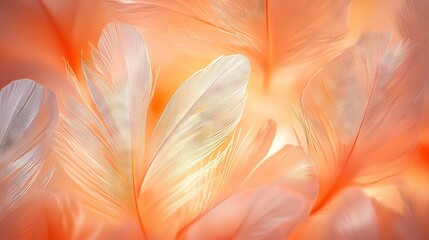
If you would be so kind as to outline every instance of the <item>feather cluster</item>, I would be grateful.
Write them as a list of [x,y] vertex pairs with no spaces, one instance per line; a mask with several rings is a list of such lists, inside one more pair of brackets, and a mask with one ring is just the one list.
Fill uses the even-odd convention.
[[[429,187],[426,144],[429,140],[423,120],[428,117],[425,88],[428,77],[429,20],[425,11],[429,11],[429,4],[416,0],[404,0],[395,16],[394,33],[368,32],[359,35],[352,44],[345,43],[351,0],[280,1],[244,0],[140,0],[78,1],[69,5],[77,12],[73,21],[64,20],[59,12],[69,6],[41,0],[31,4],[49,18],[42,31],[53,28],[67,65],[49,76],[62,75],[61,90],[48,90],[59,86],[28,79],[14,80],[0,90],[0,239],[244,239],[425,239],[429,232],[424,226],[429,218],[429,194],[419,195],[415,188]],[[258,98],[248,86],[258,77],[264,82],[262,89],[269,95],[274,73],[283,74],[286,68],[299,72],[299,66],[305,66],[305,73],[295,74],[306,80],[294,109],[296,118],[277,122],[260,114],[250,105],[262,100],[275,106],[277,97]],[[176,80],[181,74],[164,66],[158,55],[169,58],[179,55],[175,65],[186,65],[183,59],[195,58],[198,63],[203,52],[218,56],[185,79]],[[89,52],[81,53],[80,42],[91,39],[90,33],[76,34],[91,18],[89,12],[92,8],[106,22],[96,45],[89,44]],[[157,94],[163,95],[161,81],[181,82],[158,114]],[[285,141],[280,130],[297,123],[292,129],[298,144]],[[17,1],[19,5],[0,3],[11,9],[26,5]],[[99,22],[93,21],[87,28],[92,31]],[[123,22],[106,23],[115,17]],[[43,57],[32,52],[35,61]],[[164,71],[172,79],[165,79]],[[416,158],[420,165],[412,165]],[[291,103],[285,102],[285,111]],[[263,125],[257,123],[262,117]]]

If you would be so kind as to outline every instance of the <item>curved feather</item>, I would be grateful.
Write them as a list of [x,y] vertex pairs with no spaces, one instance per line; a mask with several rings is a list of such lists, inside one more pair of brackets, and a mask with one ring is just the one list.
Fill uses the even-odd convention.
[[14,79],[28,77],[44,86],[48,87],[56,93],[71,91],[64,70],[64,58],[76,72],[80,63],[80,57],[83,49],[87,50],[87,43],[98,38],[104,25],[109,17],[109,8],[101,1],[83,0],[69,1],[35,0],[30,1],[24,0],[0,2],[0,26],[1,30],[0,35],[0,88]]
[[[151,163],[141,189],[141,198],[143,203],[142,214],[147,220],[147,226],[159,234],[171,233],[173,229],[184,225],[198,213],[190,212],[186,214],[178,215],[181,208],[187,205],[192,201],[199,202],[198,197],[192,197],[194,193],[198,195],[200,184],[210,184],[212,172],[219,163],[221,157],[215,157],[212,162],[209,157],[225,140],[236,127],[241,117],[247,95],[246,90],[250,68],[246,58],[240,55],[220,56],[204,69],[197,72],[181,85],[170,100],[164,110],[153,133],[149,158]],[[167,233],[164,229],[170,229]],[[168,239],[172,237],[163,236]]]
[[42,191],[33,191],[25,197],[20,205],[0,220],[0,239],[7,239],[28,240],[41,239],[93,239],[97,238],[102,228],[102,223],[91,221],[84,213],[79,203],[73,200],[68,196],[61,193],[57,193]]
[[[132,27],[119,23],[110,25],[105,29],[98,45],[98,49],[93,49],[92,60],[83,62],[83,69],[86,79],[86,84],[78,84],[78,90],[82,97],[81,102],[71,101],[66,104],[66,114],[62,120],[58,152],[64,159],[63,164],[69,174],[79,185],[84,194],[83,201],[90,209],[116,220],[122,221],[139,218],[143,232],[150,237],[171,238],[178,232],[180,226],[187,223],[200,210],[192,204],[199,201],[205,187],[211,187],[213,172],[225,153],[216,154],[215,150],[225,141],[240,119],[246,97],[246,89],[249,73],[249,64],[244,57],[237,55],[220,57],[206,68],[196,73],[178,89],[167,105],[154,131],[149,148],[145,150],[145,122],[147,109],[151,96],[151,78],[150,65],[146,49],[139,35]],[[182,213],[187,206],[190,212],[186,214]]]
[[420,0],[406,0],[404,3],[400,13],[398,15],[396,21],[396,25],[402,36],[429,47],[429,17],[427,13],[429,10],[429,2]]
[[424,54],[420,47],[408,42],[401,44],[390,50],[386,50],[390,35],[371,33],[363,36],[356,45],[348,49],[333,59],[318,73],[314,76],[303,92],[301,102],[304,115],[304,127],[306,131],[310,152],[315,160],[321,186],[318,207],[322,204],[327,197],[335,191],[349,184],[369,184],[398,173],[406,162],[399,158],[413,147],[417,138],[418,126],[422,104],[422,94],[424,83],[418,72],[418,66],[424,59]]
[[207,207],[197,218],[181,231],[183,237],[193,239],[203,239],[220,238],[225,239],[268,238],[283,239],[287,237],[292,229],[307,217],[317,194],[317,180],[314,165],[300,147],[286,146],[267,159],[266,155],[271,145],[275,132],[275,125],[271,120],[265,125],[250,143],[246,143],[239,139],[230,148],[215,174],[218,178],[216,183],[218,188],[210,189],[210,198],[215,200],[207,203]]
[[[427,48],[429,48],[429,15],[427,14],[429,10],[429,2],[420,0],[406,0],[403,4],[401,11],[396,17],[396,26],[402,36],[402,38],[409,39],[417,43],[421,44]],[[428,85],[426,85],[423,110],[422,117],[422,124],[420,132],[420,140],[419,144],[427,145],[429,141],[429,128],[427,124],[423,124],[429,121],[429,106]],[[427,82],[429,79],[429,73],[427,65],[428,59],[422,63],[420,69],[422,77],[425,77]]]
[[121,20],[131,22],[140,27],[145,36],[157,39],[161,36],[166,35],[181,43],[181,47],[190,49],[195,51],[196,46],[202,46],[206,51],[208,47],[217,49],[222,53],[241,53],[250,58],[254,63],[258,64],[265,74],[265,83],[268,84],[272,72],[277,68],[289,63],[296,63],[325,52],[329,49],[334,41],[339,39],[346,29],[346,21],[347,11],[350,0],[306,0],[302,1],[284,0],[200,0],[196,1],[184,0],[135,0],[131,1],[117,0],[108,1],[118,13],[117,15]]
[[370,198],[363,193],[359,188],[347,188],[335,197],[318,212],[312,215],[300,226],[295,230],[290,239],[327,239],[363,239],[374,240],[379,239],[379,234],[380,230],[378,225],[378,221],[375,208]]
[[56,98],[53,93],[30,80],[17,80],[4,87],[0,92],[0,114],[1,118],[0,129],[0,216],[5,216],[13,207],[26,193],[32,186],[43,166],[50,149],[50,144],[53,137],[58,117],[58,112]]
[[[399,213],[380,202],[376,200],[373,200],[373,204],[376,210],[378,220],[380,227],[380,235],[382,239],[420,239],[424,239],[419,236],[419,229],[416,217],[412,211],[412,205],[408,202],[404,204],[404,208],[401,213]],[[406,198],[405,196],[402,197]]]
[[[417,228],[418,232],[413,234],[419,235],[420,239],[425,239],[429,238],[429,230],[427,227],[427,223],[429,220],[429,215],[427,214],[429,211],[429,193],[422,189],[426,189],[429,183],[429,178],[427,165],[428,153],[426,149],[420,150],[416,155],[415,161],[409,169],[401,176],[403,181],[400,186],[402,195],[407,198],[407,212],[400,217],[405,217],[405,221],[412,224],[402,225],[409,228],[410,226]],[[411,216],[411,220],[407,218]],[[387,218],[388,220],[392,218]]]
[[247,178],[252,171],[266,156],[271,148],[274,139],[276,135],[277,129],[276,123],[272,120],[268,120],[259,131],[250,143],[243,147],[235,147],[242,150],[235,155],[239,159],[235,161],[237,165],[236,165],[232,176],[230,181],[233,183],[239,182]]
[[106,26],[98,44],[97,49],[93,48],[92,59],[82,62],[82,67],[86,80],[86,84],[78,84],[78,89],[83,95],[82,101],[71,100],[66,103],[66,110],[61,122],[59,144],[57,148],[58,154],[64,159],[62,162],[69,174],[79,185],[85,194],[86,204],[96,211],[117,220],[127,216],[136,216],[136,192],[137,179],[142,176],[142,172],[134,169],[143,169],[145,128],[147,110],[151,97],[152,76],[150,62],[147,50],[141,37],[132,26],[117,23]]
[[[228,155],[225,161],[230,164],[222,174],[226,182],[222,190],[221,199],[227,197],[238,192],[250,189],[266,184],[274,182],[283,184],[301,193],[307,201],[308,205],[312,204],[317,195],[317,178],[315,170],[314,162],[310,159],[302,148],[290,145],[285,145],[271,156],[267,157],[268,152],[272,146],[273,141],[276,134],[276,125],[272,120],[268,120],[251,142],[247,143],[243,140],[239,141],[230,148],[236,152]],[[238,146],[240,144],[245,146]]]
[[186,233],[185,239],[282,239],[286,239],[295,226],[305,218],[307,211],[305,201],[300,194],[297,194],[291,190],[275,184],[271,184],[237,194],[221,203],[195,222]]
[[243,181],[241,188],[248,189],[272,182],[279,182],[303,195],[303,197],[306,201],[307,207],[310,208],[318,193],[318,188],[316,171],[313,160],[308,156],[302,148],[290,145],[286,145],[272,156],[261,160],[257,164]]

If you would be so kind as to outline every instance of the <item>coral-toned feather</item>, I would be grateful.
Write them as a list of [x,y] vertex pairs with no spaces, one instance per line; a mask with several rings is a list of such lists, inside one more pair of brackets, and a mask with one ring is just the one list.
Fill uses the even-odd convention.
[[374,240],[379,239],[379,234],[378,219],[376,214],[376,210],[370,198],[363,193],[359,188],[352,188],[354,187],[345,189],[342,193],[331,199],[331,201],[305,221],[302,225],[297,228],[291,236],[290,239],[301,239],[305,240],[316,239],[351,239],[355,240],[362,239]]
[[319,0],[315,1],[307,0],[303,1],[281,0],[253,0],[249,1],[241,0],[200,0],[196,1],[184,0],[156,0],[136,0],[132,1],[110,0],[111,5],[117,10],[119,18],[137,25],[146,37],[156,39],[166,35],[171,38],[183,48],[203,51],[209,49],[216,49],[221,53],[239,53],[244,54],[263,69],[267,85],[273,71],[277,68],[289,63],[295,63],[326,52],[331,46],[346,30],[346,18],[349,0]]
[[396,19],[396,25],[401,34],[403,38],[409,39],[429,47],[429,17],[427,13],[429,10],[429,2],[422,0],[405,0],[402,8]]
[[371,33],[363,36],[356,45],[348,49],[330,61],[321,71],[316,74],[305,89],[302,96],[302,106],[305,117],[304,122],[310,151],[316,162],[321,189],[318,206],[323,203],[329,195],[349,184],[368,184],[376,182],[393,175],[402,170],[407,161],[403,161],[400,157],[414,146],[418,132],[418,126],[422,104],[422,95],[424,80],[416,68],[423,59],[424,53],[418,45],[408,42],[401,44],[390,50],[386,49],[390,38],[388,34],[379,34]]
[[291,190],[275,184],[269,184],[244,192],[237,194],[221,203],[199,219],[190,227],[185,236],[185,239],[286,239],[295,226],[305,218],[307,214],[306,202],[301,195]]

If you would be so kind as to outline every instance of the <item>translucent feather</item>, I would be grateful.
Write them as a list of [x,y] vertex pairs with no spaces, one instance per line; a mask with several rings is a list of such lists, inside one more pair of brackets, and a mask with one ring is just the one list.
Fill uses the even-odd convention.
[[[207,186],[211,186],[213,172],[225,153],[216,154],[215,150],[222,145],[238,123],[244,107],[249,70],[249,64],[244,57],[237,55],[220,57],[204,69],[197,72],[178,89],[167,105],[153,133],[150,143],[145,144],[146,115],[152,92],[151,88],[152,82],[151,68],[146,48],[139,34],[130,26],[119,23],[107,25],[97,47],[93,48],[92,59],[83,63],[83,71],[86,78],[86,84],[78,83],[76,87],[82,99],[68,101],[66,105],[66,113],[62,118],[57,153],[68,173],[76,183],[85,206],[91,210],[117,223],[121,221],[139,221],[142,232],[147,236],[170,240],[178,232],[180,227],[189,222],[198,210],[192,204],[199,201]],[[183,213],[186,205],[195,212]]]
[[289,239],[305,239],[303,240],[318,239],[326,240],[331,239],[363,239],[374,240],[379,239],[380,230],[378,224],[378,219],[376,214],[376,210],[372,203],[371,199],[367,196],[358,188],[347,188],[338,195],[332,198],[330,202],[322,207],[318,212],[314,214],[295,230]]
[[82,95],[82,103],[72,99],[66,103],[66,112],[61,121],[59,145],[57,151],[62,158],[67,159],[62,162],[69,174],[83,189],[86,194],[86,203],[91,205],[91,208],[115,219],[120,219],[126,216],[137,216],[135,191],[136,187],[136,178],[134,174],[141,176],[141,172],[132,170],[142,168],[143,161],[146,115],[151,96],[152,79],[150,62],[147,50],[139,34],[130,26],[119,24],[110,24],[104,30],[97,47],[93,49],[91,59],[82,63],[83,72],[86,78],[86,84],[77,84],[79,91]]
[[55,95],[50,91],[45,89],[31,80],[17,80],[4,87],[0,92],[0,114],[1,118],[0,131],[0,216],[5,216],[13,207],[26,193],[30,189],[37,178],[42,168],[50,150],[58,117],[57,103]]
[[303,92],[301,101],[304,114],[304,125],[307,135],[309,149],[316,163],[321,188],[321,192],[317,206],[319,207],[336,191],[350,184],[370,184],[384,179],[400,172],[407,163],[401,156],[413,148],[418,134],[418,126],[422,104],[422,95],[424,80],[417,69],[419,64],[424,60],[424,51],[415,44],[407,42],[401,44],[390,50],[386,49],[390,38],[389,34],[381,34],[371,33],[363,36],[356,45],[346,50],[326,64],[313,78]]
[[405,0],[401,12],[397,16],[396,21],[396,25],[401,34],[403,38],[409,39],[426,46],[429,46],[429,17],[427,13],[429,10],[429,2],[421,0]]
[[346,21],[347,11],[350,0],[307,0],[303,1],[281,0],[237,0],[200,0],[196,1],[184,0],[157,0],[135,0],[131,1],[115,0],[108,1],[118,13],[117,15],[121,20],[130,22],[138,26],[146,37],[157,40],[166,35],[179,43],[181,48],[186,48],[192,51],[199,50],[217,49],[221,53],[239,53],[245,55],[262,69],[265,75],[265,83],[268,84],[270,77],[275,69],[290,63],[296,63],[326,52],[332,47],[332,43],[339,39],[346,29]]
[[[141,189],[141,198],[143,202],[142,215],[148,218],[147,226],[160,232],[176,227],[180,227],[199,213],[177,214],[182,206],[199,201],[198,197],[192,197],[193,193],[198,194],[199,184],[209,184],[212,179],[209,178],[199,183],[198,179],[204,179],[218,163],[206,160],[225,140],[235,128],[239,122],[246,98],[246,87],[249,75],[249,65],[247,59],[239,55],[220,56],[204,69],[197,72],[182,84],[172,97],[164,110],[152,135],[151,148],[149,155],[150,166]],[[219,158],[214,158],[213,161],[219,161]],[[173,225],[177,221],[178,226]]]
[[262,238],[279,239],[285,239],[295,227],[307,217],[317,194],[317,180],[313,163],[300,147],[285,146],[271,157],[266,157],[267,152],[272,143],[273,135],[276,131],[275,123],[270,120],[250,142],[245,139],[236,140],[230,148],[216,173],[218,177],[216,183],[219,187],[210,189],[210,195],[213,200],[207,204],[208,208],[181,232],[185,238],[194,239],[258,239]]
[[276,184],[269,184],[254,189],[237,194],[221,203],[211,210],[192,225],[188,231],[185,239],[285,239],[289,235],[296,225],[306,217],[306,210],[305,203],[301,195]]

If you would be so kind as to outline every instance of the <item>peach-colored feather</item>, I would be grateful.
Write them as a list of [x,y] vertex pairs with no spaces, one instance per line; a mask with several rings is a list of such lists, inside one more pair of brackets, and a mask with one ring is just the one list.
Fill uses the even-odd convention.
[[378,220],[376,216],[376,210],[373,205],[371,199],[362,192],[361,189],[352,187],[346,189],[337,196],[332,198],[330,202],[325,205],[316,213],[311,215],[310,218],[295,230],[290,239],[304,240],[319,239],[350,239],[356,240],[363,239],[374,240],[379,239],[379,235]]
[[38,189],[40,191],[34,191],[24,197],[20,204],[9,214],[0,220],[0,239],[31,240],[62,239],[99,239],[102,232],[107,232],[107,229],[103,223],[93,221],[87,217],[83,210],[81,205],[63,193],[56,193]]
[[424,60],[424,54],[421,48],[412,43],[406,42],[390,50],[386,50],[390,37],[386,34],[365,34],[356,45],[348,49],[330,61],[310,82],[304,91],[302,97],[302,106],[304,114],[304,125],[306,129],[309,149],[316,162],[320,184],[320,194],[317,206],[319,207],[337,191],[351,184],[371,184],[400,172],[403,168],[405,162],[400,160],[402,155],[413,148],[418,134],[418,126],[422,104],[422,95],[424,80],[416,69],[420,62]]
[[[426,51],[429,51],[429,17],[427,13],[429,10],[429,2],[420,0],[405,0],[402,8],[395,19],[397,28],[403,38],[412,40],[426,47]],[[418,142],[426,147],[429,145],[429,126],[426,124],[429,120],[429,93],[428,83],[426,86],[424,100],[424,106],[422,119],[420,141]],[[421,75],[425,77],[427,83],[429,80],[429,75],[427,71],[427,65],[429,58],[421,66]]]
[[[229,161],[238,163],[228,171],[221,169],[221,175],[226,178],[217,194],[210,196],[216,200],[210,210],[198,217],[185,231],[184,239],[285,239],[295,227],[307,217],[317,193],[317,182],[313,164],[300,147],[286,146],[271,157],[262,156],[252,165],[246,162],[246,158],[238,157]],[[244,154],[248,151],[252,152],[252,148],[257,147],[256,143],[261,142],[268,129],[272,127],[268,125],[260,132],[250,144],[248,148],[244,148]],[[242,172],[244,164],[249,164],[249,171]],[[268,205],[271,207],[263,207]]]
[[429,17],[427,13],[429,10],[429,2],[421,0],[405,0],[403,6],[396,19],[397,27],[403,37],[424,45],[429,47]]
[[184,48],[194,51],[215,51],[219,53],[239,53],[244,54],[264,72],[265,83],[267,86],[274,71],[290,63],[299,63],[329,50],[332,45],[346,30],[346,19],[348,7],[350,0],[306,0],[302,1],[280,0],[253,0],[249,1],[241,0],[200,0],[196,1],[184,0],[136,0],[130,1],[110,0],[111,5],[117,10],[119,19],[130,22],[138,26],[146,38],[158,40],[165,36],[170,38],[177,43],[179,48]]
[[[87,209],[106,217],[106,224],[119,227],[111,234],[119,234],[127,229],[147,238],[171,239],[192,237],[200,224],[210,223],[213,212],[225,213],[223,209],[240,202],[245,205],[238,220],[225,215],[225,220],[230,222],[245,221],[247,225],[243,225],[236,233],[238,238],[249,231],[261,236],[273,236],[284,238],[309,212],[317,193],[317,186],[314,165],[300,147],[286,146],[273,156],[266,158],[266,154],[272,143],[276,131],[274,122],[269,122],[248,146],[239,135],[230,141],[225,141],[238,124],[246,97],[245,89],[249,74],[248,62],[244,57],[237,55],[219,57],[206,68],[196,73],[182,84],[170,100],[161,116],[148,144],[134,139],[145,139],[145,122],[144,117],[151,95],[151,67],[145,46],[139,35],[132,27],[119,23],[109,25],[104,31],[97,48],[93,50],[92,61],[83,61],[83,70],[87,84],[78,83],[77,87],[82,99],[67,103],[66,114],[62,119],[58,152],[64,167],[82,193],[78,195]],[[246,213],[254,200],[262,205],[274,199],[278,202],[269,209],[263,208],[252,214]],[[261,200],[255,199],[261,192],[270,194]],[[264,219],[277,222],[274,228],[266,224]],[[288,205],[291,200],[295,203],[296,209]],[[119,222],[128,222],[129,228]],[[249,151],[256,155],[247,155]],[[133,115],[134,111],[141,115]]]
[[412,166],[401,176],[403,181],[399,186],[403,194],[407,199],[408,214],[407,216],[412,218],[407,220],[408,226],[414,224],[414,227],[417,228],[417,234],[413,233],[421,239],[429,239],[429,230],[427,226],[429,219],[429,192],[425,191],[429,185],[429,169],[428,160],[429,158],[427,150],[422,150],[417,154],[413,156],[416,158]]
[[[396,221],[384,221],[390,217],[380,214],[383,208],[389,209],[388,214],[392,216],[406,213],[404,201],[397,188],[389,178],[398,174],[410,162],[403,155],[415,147],[422,104],[424,80],[418,67],[425,59],[425,53],[418,45],[408,42],[398,45],[391,50],[387,49],[390,38],[389,34],[367,33],[353,46],[345,50],[326,64],[312,79],[304,90],[301,100],[303,113],[302,123],[307,137],[307,144],[316,165],[320,187],[320,193],[309,218],[293,234],[293,239],[312,239],[316,237],[322,239],[341,238],[352,239],[376,239],[389,236],[397,222],[406,223],[407,217]],[[405,232],[414,233],[413,228],[403,228]]]
[[66,60],[76,72],[80,63],[80,58],[83,50],[87,49],[88,41],[93,41],[97,39],[103,26],[110,17],[108,9],[101,0],[82,0],[68,1],[46,0],[16,0],[12,1],[0,1],[0,88],[14,79],[29,78],[50,88],[58,95],[62,91],[67,92],[71,88],[67,80],[64,64]]
[[302,195],[276,184],[269,184],[244,192],[236,194],[219,204],[195,222],[186,233],[185,239],[190,239],[194,240],[203,239],[243,239],[285,239],[299,222],[300,223],[308,214],[308,207],[305,205],[306,201],[302,199]]
[[[419,234],[418,226],[413,212],[411,203],[407,200],[403,208],[401,213],[399,213],[393,209],[391,209],[383,203],[373,200],[373,206],[375,207],[381,239],[399,239],[403,240],[410,239],[420,239]],[[403,198],[407,199],[408,197],[404,195]]]

